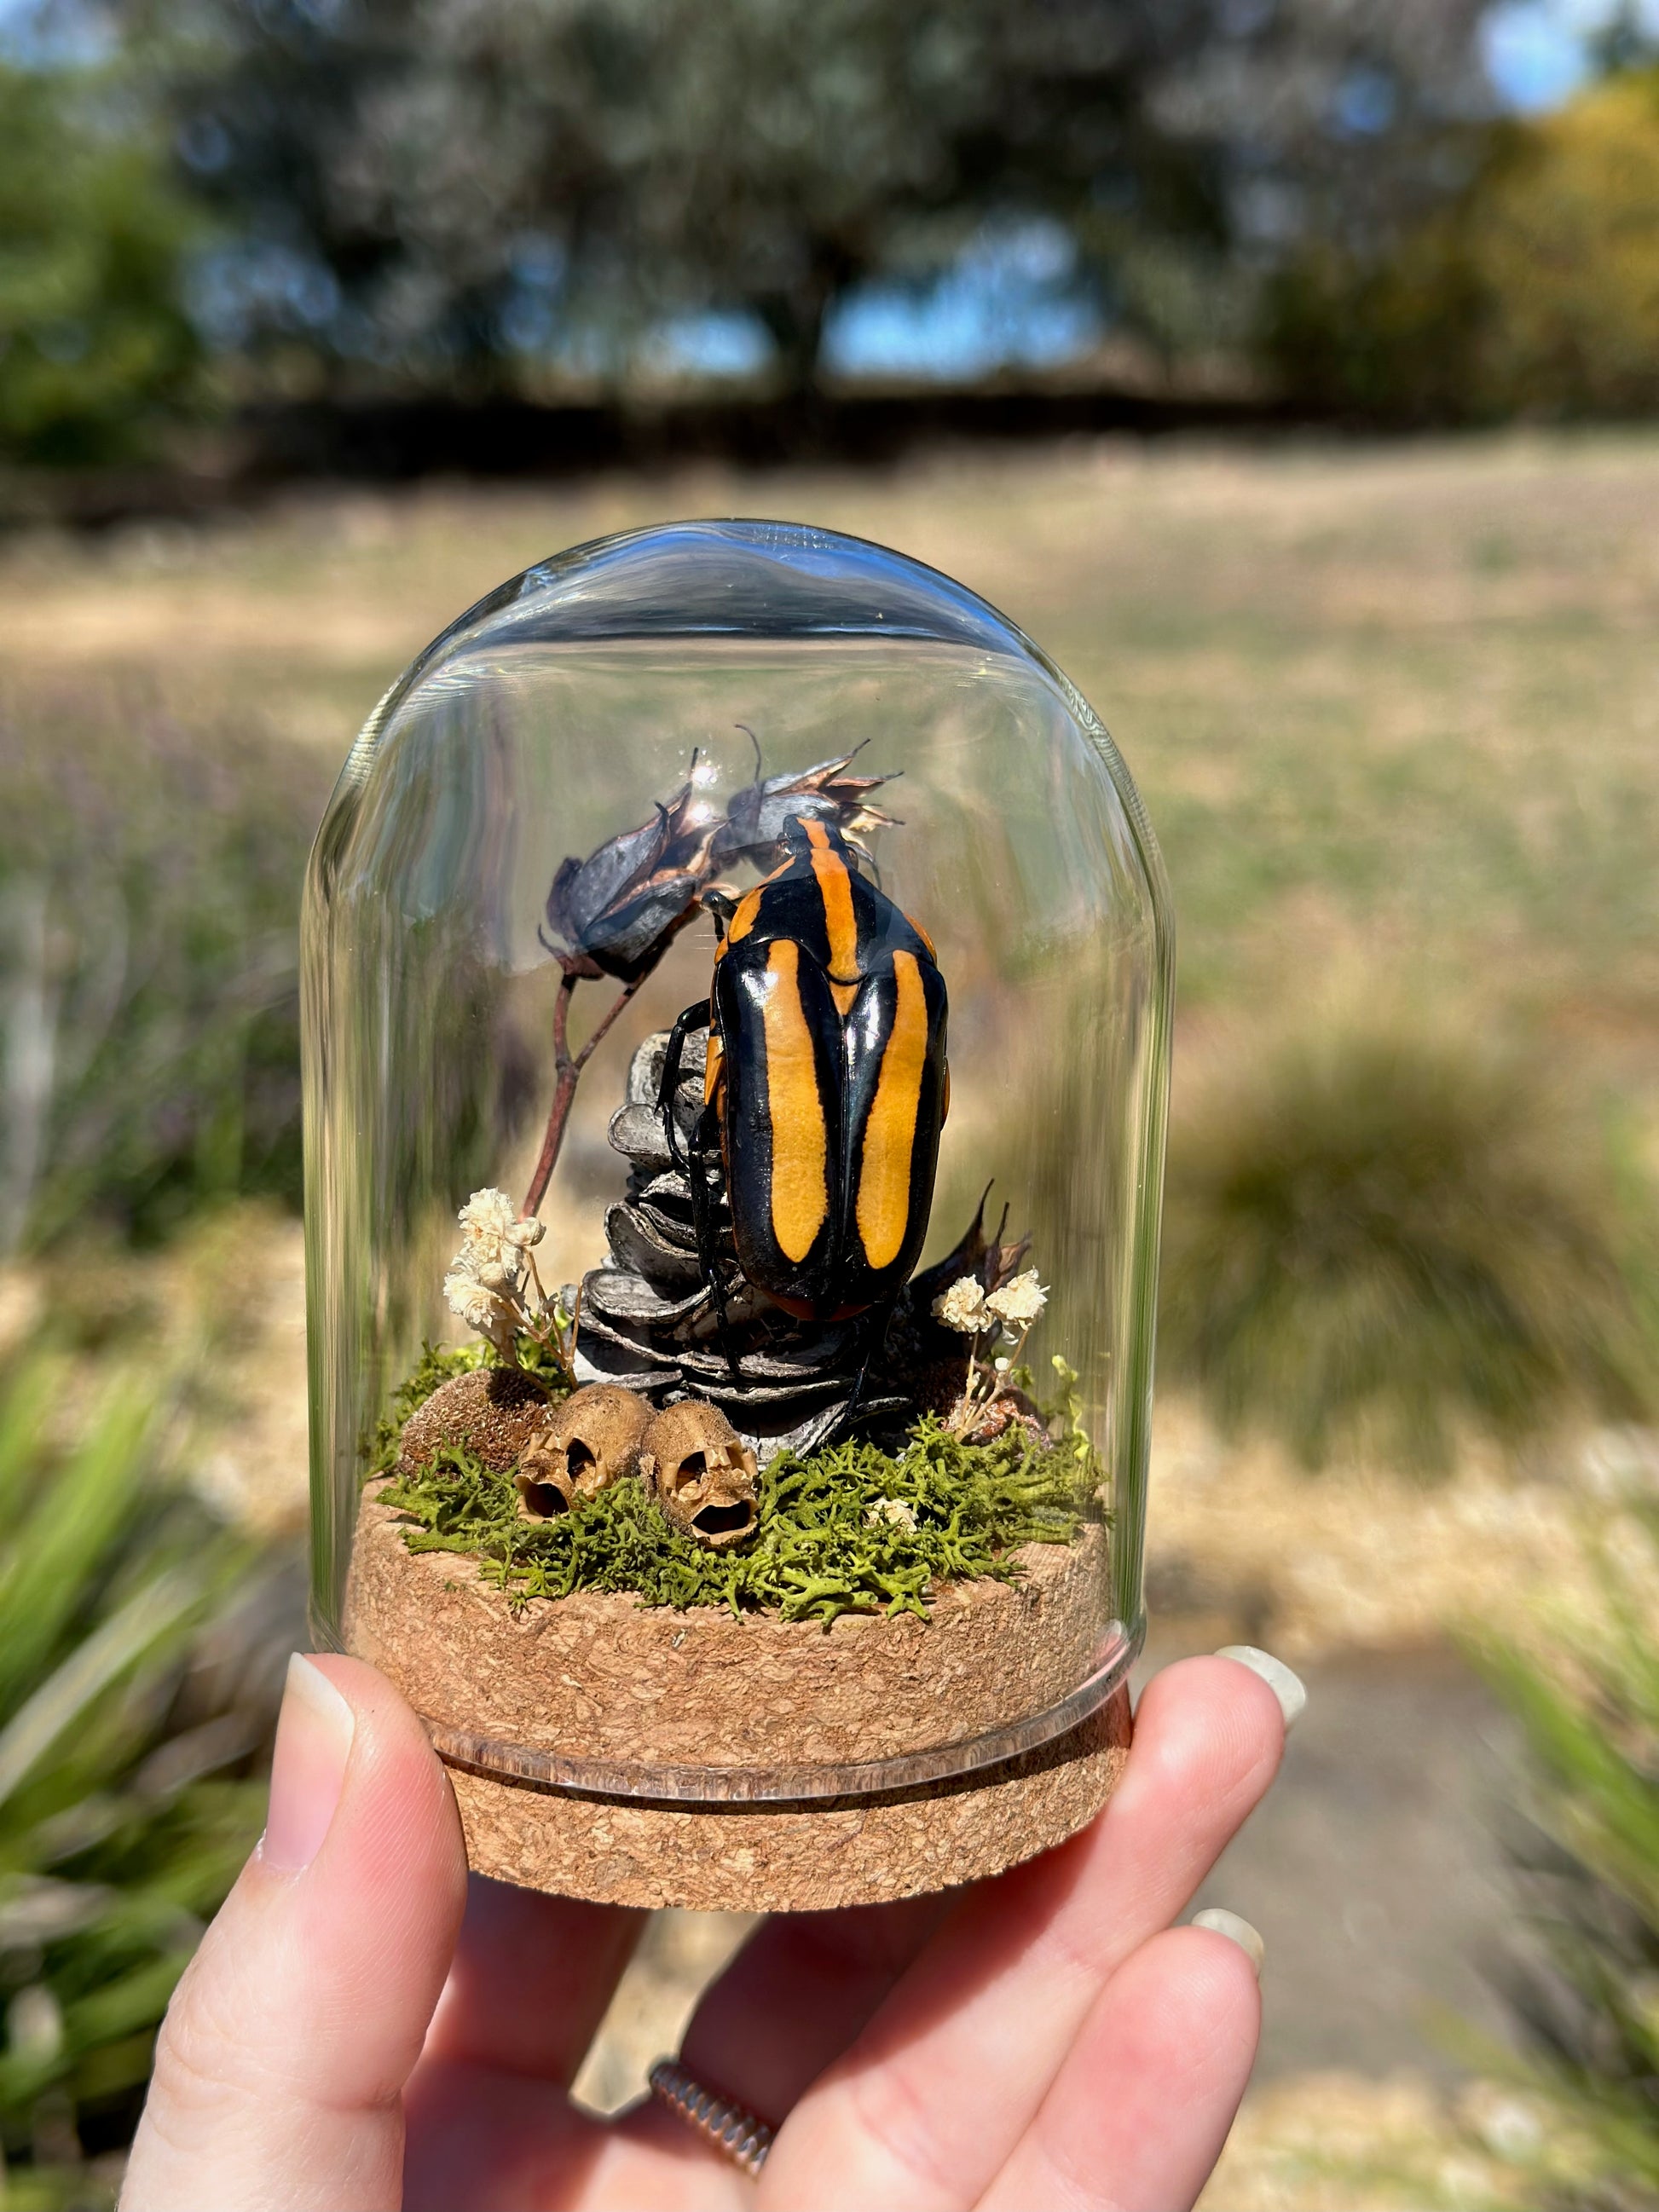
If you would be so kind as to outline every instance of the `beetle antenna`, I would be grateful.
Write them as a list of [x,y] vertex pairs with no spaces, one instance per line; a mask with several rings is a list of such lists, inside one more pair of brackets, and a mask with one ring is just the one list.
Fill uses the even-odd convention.
[[710,885],[700,894],[700,903],[714,920],[718,940],[724,942],[728,923],[735,908],[736,901],[731,893],[718,885]]

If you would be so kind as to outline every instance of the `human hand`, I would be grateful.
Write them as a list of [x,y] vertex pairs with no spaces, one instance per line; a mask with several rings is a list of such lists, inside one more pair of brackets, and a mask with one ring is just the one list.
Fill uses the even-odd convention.
[[573,2106],[567,2094],[646,1917],[468,1879],[453,1797],[419,1722],[382,1676],[350,1658],[295,1659],[279,1726],[268,1829],[173,1997],[122,2200],[124,2212],[342,2212],[371,2207],[470,2212],[775,2207],[1080,2207],[1170,2212],[1195,2198],[1225,2137],[1255,2056],[1261,2009],[1253,1960],[1223,1932],[1170,1925],[1274,1776],[1285,1726],[1277,1695],[1252,1668],[1221,1656],[1184,1662],[1154,1677],[1141,1702],[1129,1765],[1105,1813],[1079,1838],[993,1881],[939,1898],[766,1921],[697,2008],[682,2055],[694,2076],[781,2125],[757,2185],[655,2102],[605,2123]]

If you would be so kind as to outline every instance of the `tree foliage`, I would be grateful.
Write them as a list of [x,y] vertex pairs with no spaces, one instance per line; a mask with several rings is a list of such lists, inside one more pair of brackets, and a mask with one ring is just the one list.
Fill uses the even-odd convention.
[[355,375],[478,387],[513,380],[535,359],[612,363],[673,316],[735,311],[765,331],[784,380],[809,381],[836,305],[873,279],[921,285],[952,263],[980,227],[1044,219],[1076,246],[1076,281],[1112,317],[1181,345],[1213,336],[1231,314],[1239,277],[1320,208],[1421,177],[1423,137],[1470,106],[1472,0],[960,0],[948,10],[890,0],[198,0],[151,24],[151,51],[193,181],[232,219],[238,237],[210,271],[206,310],[228,341],[306,351],[337,384]]
[[26,460],[58,462],[123,459],[142,451],[156,425],[192,398],[200,347],[180,300],[179,263],[192,222],[142,122],[107,98],[103,81],[0,66],[0,451]]
[[1290,262],[1269,291],[1267,343],[1289,386],[1325,404],[1411,419],[1497,419],[1522,410],[1557,416],[1635,415],[1659,405],[1659,70],[1624,71],[1589,89],[1557,114],[1489,131],[1465,186],[1401,232],[1355,240],[1324,239]]

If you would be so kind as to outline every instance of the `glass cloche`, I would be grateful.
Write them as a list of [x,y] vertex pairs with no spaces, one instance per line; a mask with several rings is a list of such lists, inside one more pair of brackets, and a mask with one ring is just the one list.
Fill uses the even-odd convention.
[[761,1905],[854,1901],[967,1878],[1043,1847],[1096,1810],[1123,1755],[1127,1674],[1143,1632],[1141,1567],[1172,958],[1168,898],[1154,838],[1124,763],[1091,708],[1029,639],[968,590],[893,551],[806,526],[721,520],[635,531],[560,554],[504,584],[447,629],[389,690],[351,750],[315,845],[303,915],[315,1635],[382,1666],[425,1717],[455,1782],[475,1864],[508,1878],[623,1901]]

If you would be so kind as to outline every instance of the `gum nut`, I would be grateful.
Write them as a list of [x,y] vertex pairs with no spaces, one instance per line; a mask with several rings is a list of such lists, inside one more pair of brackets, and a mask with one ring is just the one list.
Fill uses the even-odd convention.
[[546,1418],[549,1394],[533,1377],[518,1369],[492,1366],[471,1370],[447,1380],[408,1419],[400,1438],[401,1463],[412,1467],[428,1463],[446,1445],[463,1446],[492,1471],[506,1474],[515,1466],[526,1443]]
[[556,1407],[531,1437],[522,1451],[515,1480],[523,1510],[533,1518],[548,1518],[571,1509],[635,1470],[640,1443],[653,1414],[649,1403],[632,1391],[617,1385],[596,1384],[579,1389]]
[[646,1433],[639,1462],[650,1494],[671,1524],[708,1548],[725,1549],[743,1540],[753,1531],[757,1521],[757,1469],[756,1458],[718,1408],[702,1401],[685,1401],[656,1414]]

